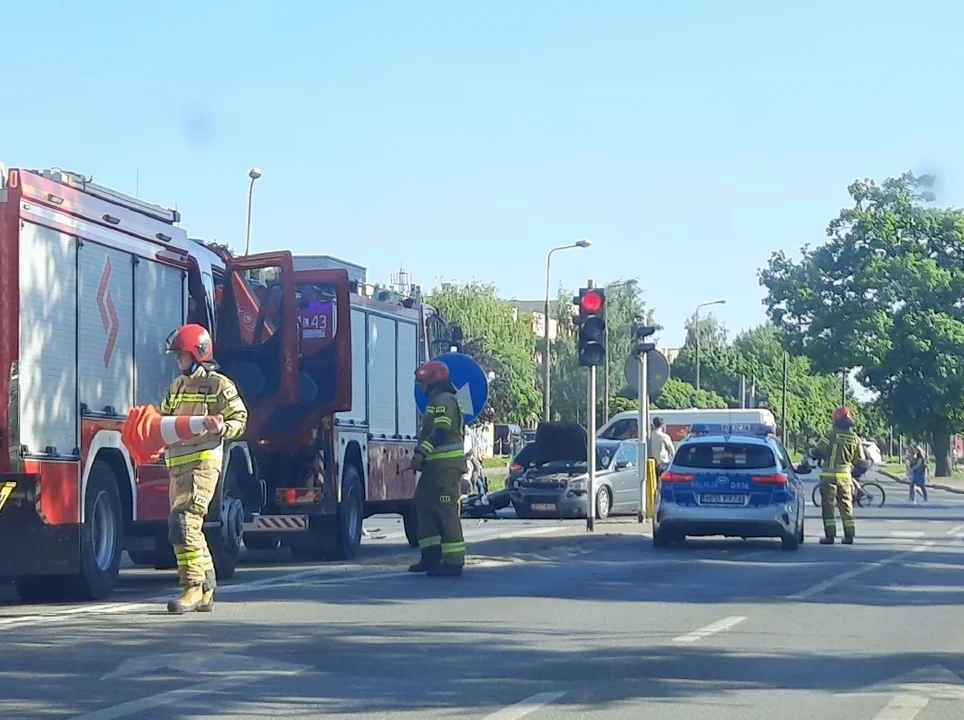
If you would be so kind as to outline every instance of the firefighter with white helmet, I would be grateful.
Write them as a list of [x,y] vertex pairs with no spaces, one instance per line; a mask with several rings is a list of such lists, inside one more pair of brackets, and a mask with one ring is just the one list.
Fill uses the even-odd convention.
[[437,359],[422,364],[416,371],[416,382],[421,385],[428,399],[428,405],[424,414],[411,466],[411,470],[422,471],[415,490],[417,529],[421,559],[408,569],[413,572],[425,572],[429,575],[457,576],[462,574],[465,558],[465,544],[462,530],[459,505],[461,478],[465,470],[464,441],[464,418],[458,403],[447,365]]
[[214,563],[203,530],[203,525],[221,473],[224,441],[239,437],[246,428],[248,412],[233,382],[216,371],[211,335],[202,325],[187,324],[172,332],[167,341],[167,352],[175,355],[181,373],[172,383],[159,409],[163,415],[205,415],[205,432],[195,437],[170,444],[165,451],[165,462],[169,472],[169,538],[174,548],[182,594],[168,603],[168,610],[173,613],[212,611],[216,584]]

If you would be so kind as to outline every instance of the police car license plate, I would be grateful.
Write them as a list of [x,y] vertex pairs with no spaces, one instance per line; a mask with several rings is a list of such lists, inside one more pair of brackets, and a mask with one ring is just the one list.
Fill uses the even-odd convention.
[[741,505],[745,504],[747,496],[744,494],[736,494],[729,493],[725,494],[701,494],[701,504]]
[[556,504],[550,503],[533,503],[530,508],[534,511],[553,511],[557,508]]

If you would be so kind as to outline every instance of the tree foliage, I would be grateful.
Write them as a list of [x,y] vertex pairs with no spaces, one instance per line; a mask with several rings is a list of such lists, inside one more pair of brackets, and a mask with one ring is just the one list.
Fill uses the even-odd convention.
[[490,383],[489,406],[480,418],[482,422],[500,421],[528,425],[539,417],[543,397],[536,384],[536,347],[531,314],[518,316],[510,302],[499,299],[494,285],[472,282],[464,284],[443,283],[433,290],[427,301],[439,310],[446,319],[460,324],[465,335],[464,351],[478,361],[486,371],[494,373],[495,377]]
[[829,371],[859,367],[858,381],[878,394],[882,408],[902,432],[930,437],[935,450],[938,476],[948,474],[948,435],[964,429],[964,215],[960,211],[926,206],[932,199],[933,178],[906,173],[878,184],[870,180],[856,181],[848,188],[854,207],[844,209],[827,227],[828,242],[818,247],[804,246],[800,261],[793,261],[783,252],[774,253],[760,277],[768,293],[766,302],[770,318],[804,351],[818,370]]

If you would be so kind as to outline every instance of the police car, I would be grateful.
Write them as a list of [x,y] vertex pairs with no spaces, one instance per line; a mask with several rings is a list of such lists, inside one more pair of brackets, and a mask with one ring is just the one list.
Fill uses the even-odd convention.
[[805,493],[803,484],[785,449],[775,436],[775,428],[769,424],[693,424],[686,438],[680,442],[672,462],[659,479],[654,515],[653,542],[654,547],[665,547],[688,536],[722,536],[749,538],[781,538],[783,550],[796,551],[804,538]]

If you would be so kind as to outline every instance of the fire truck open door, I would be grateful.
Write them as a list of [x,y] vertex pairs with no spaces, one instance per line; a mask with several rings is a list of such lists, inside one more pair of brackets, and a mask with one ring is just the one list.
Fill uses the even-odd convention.
[[298,399],[298,328],[296,315],[292,307],[295,295],[294,272],[290,252],[273,252],[230,259],[226,264],[226,273],[218,309],[218,330],[215,345],[215,357],[223,372],[235,382],[248,408],[249,416],[246,438],[261,438],[263,429],[278,408],[296,403]]
[[350,284],[347,272],[341,269],[294,272],[290,253],[278,252],[232,259],[227,266],[228,273],[222,296],[216,356],[225,373],[236,382],[249,410],[248,438],[266,441],[276,447],[299,445],[321,419],[334,413],[351,409],[352,395]]

